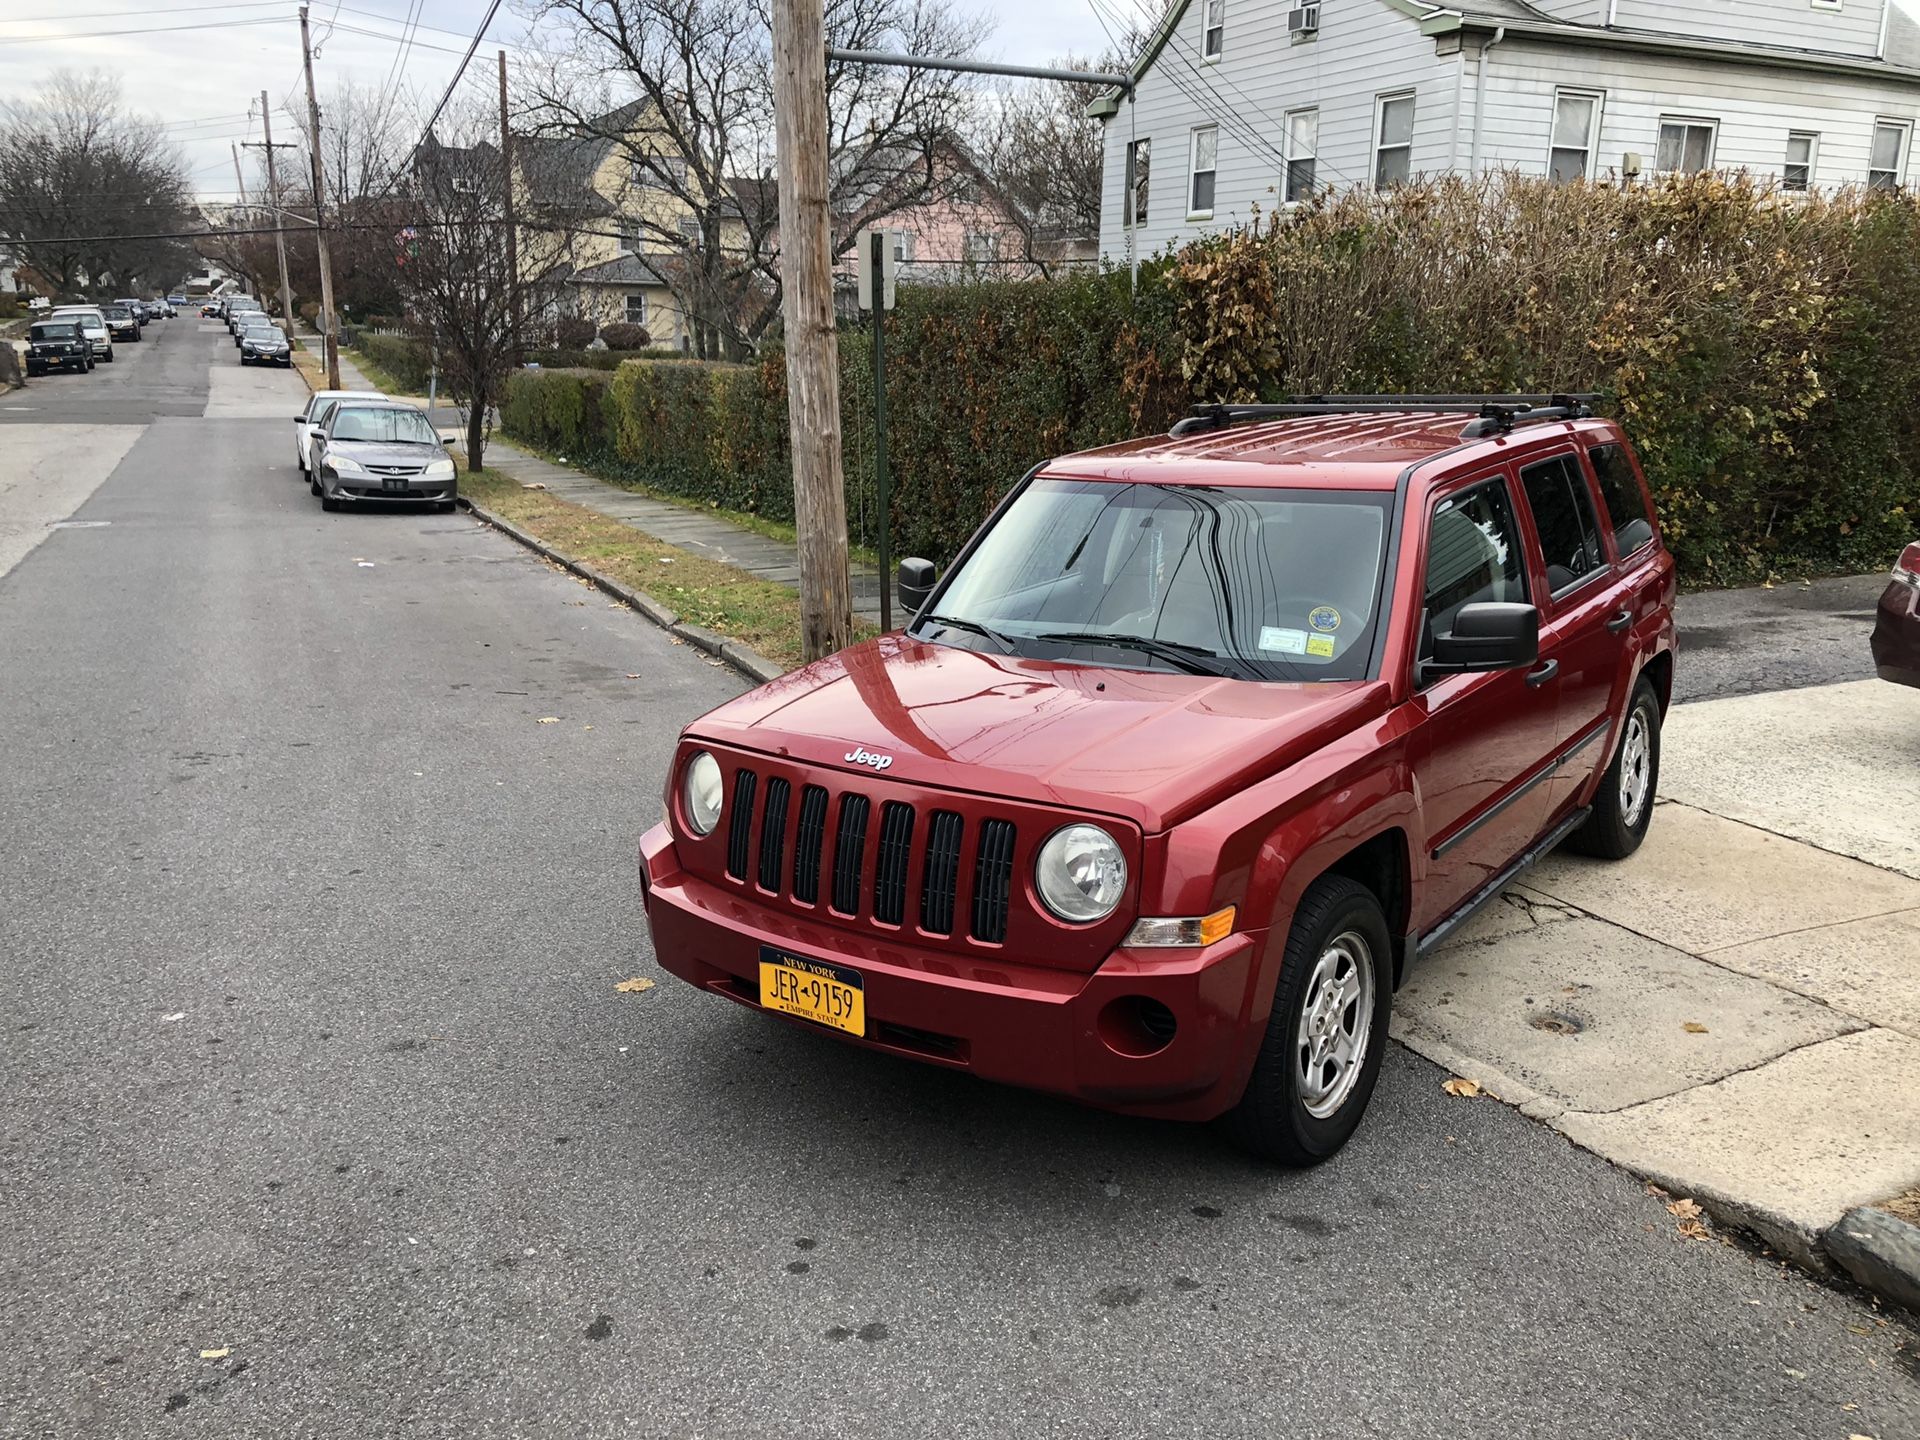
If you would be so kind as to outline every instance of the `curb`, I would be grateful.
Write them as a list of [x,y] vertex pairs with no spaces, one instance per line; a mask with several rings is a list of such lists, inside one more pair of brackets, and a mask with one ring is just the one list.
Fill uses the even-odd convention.
[[1920,1228],[1886,1211],[1863,1206],[1851,1211],[1822,1235],[1821,1243],[1828,1256],[1865,1288],[1920,1315]]
[[752,650],[700,626],[682,621],[676,613],[657,600],[561,552],[510,521],[463,496],[457,502],[478,519],[605,592],[670,633],[727,664],[758,684],[786,675],[786,668]]

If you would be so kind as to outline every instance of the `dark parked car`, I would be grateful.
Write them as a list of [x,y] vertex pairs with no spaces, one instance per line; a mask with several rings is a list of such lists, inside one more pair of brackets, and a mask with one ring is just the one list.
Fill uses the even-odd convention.
[[268,322],[243,327],[240,340],[240,359],[242,364],[255,363],[268,363],[291,367],[291,352],[288,339],[278,327]]
[[729,703],[686,727],[666,781],[666,819],[640,839],[639,880],[660,964],[700,990],[890,1053],[1141,1115],[1200,1121],[1221,1117],[1255,1153],[1293,1165],[1327,1159],[1358,1126],[1380,1070],[1392,993],[1403,973],[1563,839],[1603,858],[1631,854],[1654,817],[1660,731],[1673,681],[1675,572],[1628,438],[1580,398],[1335,397],[1310,407],[1210,407],[1163,435],[1049,461],[1018,484],[939,582],[924,559],[899,567],[906,631],[866,641]]
[[45,320],[33,323],[29,330],[26,365],[28,376],[42,376],[58,371],[84,373],[94,369],[92,349],[76,320]]
[[114,340],[137,342],[142,338],[140,322],[132,310],[122,303],[110,303],[100,307],[105,319],[109,333]]
[[423,411],[400,402],[376,403],[344,400],[329,406],[310,442],[310,487],[327,511],[338,510],[343,504],[432,502],[445,512],[454,509],[457,492],[454,463]]
[[1878,603],[1875,629],[1871,641],[1871,651],[1879,677],[1898,683],[1920,687],[1920,541],[1907,545],[1892,570],[1889,584]]

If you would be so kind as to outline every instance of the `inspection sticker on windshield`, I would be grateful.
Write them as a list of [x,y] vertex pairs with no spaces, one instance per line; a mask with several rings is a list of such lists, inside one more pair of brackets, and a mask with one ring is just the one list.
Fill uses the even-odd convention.
[[1259,648],[1264,652],[1295,655],[1306,654],[1309,637],[1302,630],[1274,627],[1262,627],[1259,638]]
[[1331,633],[1338,630],[1342,622],[1341,613],[1332,605],[1323,605],[1314,609],[1309,616],[1309,623],[1316,632]]
[[1336,643],[1332,636],[1325,635],[1307,636],[1306,645],[1306,653],[1312,656],[1330,658],[1335,654]]

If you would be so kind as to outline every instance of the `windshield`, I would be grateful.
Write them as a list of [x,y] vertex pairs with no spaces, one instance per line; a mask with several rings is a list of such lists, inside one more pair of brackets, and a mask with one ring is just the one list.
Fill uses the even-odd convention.
[[[1385,493],[1158,485],[1042,479],[1030,485],[979,543],[932,608],[940,618],[968,623],[942,631],[938,619],[922,618],[915,631],[975,648],[1094,663],[1225,674],[1252,680],[1346,680],[1366,677],[1377,627],[1390,501]],[[1129,649],[1130,637],[1148,648]]]
[[32,340],[46,342],[70,342],[81,338],[77,324],[39,324],[31,327],[30,334]]
[[110,306],[104,312],[108,318],[122,321],[131,319],[131,313],[123,306]]
[[425,417],[415,409],[394,408],[354,408],[341,410],[334,416],[330,434],[334,441],[389,443],[401,442],[440,445],[439,438]]

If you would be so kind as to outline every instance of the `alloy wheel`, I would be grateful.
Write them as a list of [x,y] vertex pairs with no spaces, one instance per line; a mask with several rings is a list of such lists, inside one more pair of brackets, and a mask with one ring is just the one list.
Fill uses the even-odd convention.
[[1371,948],[1360,933],[1347,929],[1332,939],[1319,957],[1306,987],[1296,1039],[1296,1076],[1303,1106],[1315,1119],[1328,1119],[1342,1107],[1362,1074],[1367,1059],[1375,998],[1375,965]]

